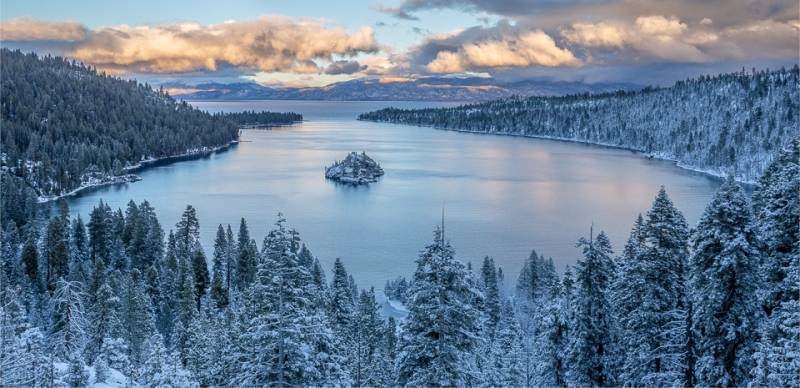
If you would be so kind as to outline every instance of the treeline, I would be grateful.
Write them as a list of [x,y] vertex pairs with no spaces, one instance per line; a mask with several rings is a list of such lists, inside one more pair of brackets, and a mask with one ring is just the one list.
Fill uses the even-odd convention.
[[61,200],[59,214],[49,219],[31,220],[23,230],[8,220],[2,233],[0,386],[80,386],[107,381],[113,370],[123,374],[132,386],[579,386],[798,386],[800,363],[800,300],[800,141],[795,140],[767,168],[751,201],[732,178],[719,189],[694,228],[689,227],[662,187],[647,215],[639,216],[619,256],[615,256],[604,232],[578,240],[585,256],[559,277],[551,260],[533,251],[512,288],[488,256],[476,272],[457,259],[441,228],[434,230],[433,242],[420,253],[412,280],[397,279],[388,283],[391,296],[405,299],[408,316],[401,323],[380,318],[374,290],[359,290],[340,259],[335,261],[330,283],[320,265],[279,213],[275,228],[259,244],[250,235],[244,218],[237,231],[219,224],[211,253],[205,253],[199,241],[199,222],[191,205],[167,234],[147,201],[114,210],[101,201],[86,221],[70,217],[66,201]]
[[677,161],[679,165],[723,176],[732,174],[740,181],[756,181],[769,163],[771,155],[800,134],[798,112],[800,81],[800,70],[796,65],[789,70],[740,72],[680,81],[670,88],[649,87],[637,92],[569,95],[561,97],[542,97],[514,98],[448,108],[406,109],[388,108],[359,115],[360,120],[431,126],[442,129],[551,138],[623,147],[645,152],[649,155]]
[[2,49],[0,53],[2,88],[0,95],[0,118],[2,122],[2,168],[11,174],[3,177],[3,186],[13,176],[21,179],[42,198],[66,194],[96,179],[121,174],[124,169],[142,161],[207,150],[227,145],[238,137],[238,127],[220,114],[212,115],[192,107],[185,102],[177,102],[166,93],[153,90],[149,85],[114,77],[61,57],[43,56]]
[[223,113],[224,117],[241,127],[263,127],[289,125],[303,120],[302,115],[292,112],[273,112],[265,111],[257,112],[254,110],[246,111],[239,112]]

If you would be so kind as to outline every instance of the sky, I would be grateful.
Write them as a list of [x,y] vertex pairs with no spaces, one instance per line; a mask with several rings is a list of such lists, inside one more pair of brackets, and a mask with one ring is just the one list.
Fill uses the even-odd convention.
[[800,6],[797,0],[377,0],[316,1],[302,0],[265,1],[247,0],[207,1],[151,0],[121,1],[8,0],[0,2],[0,44],[5,47],[68,57],[112,74],[149,83],[252,82],[278,87],[317,86],[364,77],[396,82],[434,76],[459,77],[478,76],[509,80],[531,79],[594,82],[624,82],[668,86],[678,80],[734,71],[787,67],[797,64],[800,53]]

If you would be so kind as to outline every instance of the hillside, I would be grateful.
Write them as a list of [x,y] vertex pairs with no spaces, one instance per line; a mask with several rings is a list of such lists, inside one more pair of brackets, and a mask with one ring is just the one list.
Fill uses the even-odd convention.
[[528,96],[555,96],[569,94],[613,92],[619,90],[640,90],[641,86],[629,83],[604,83],[590,84],[579,82],[551,82],[527,80],[523,81],[509,82],[488,78],[422,78],[405,82],[383,82],[373,79],[359,79],[331,84],[323,87],[277,88],[263,86],[253,83],[236,83],[232,84],[206,83],[193,86],[177,83],[164,84],[163,87],[178,97],[189,100],[323,100],[346,101],[447,101],[480,102],[519,95]]
[[796,64],[791,70],[763,71],[750,73],[741,72],[678,82],[670,88],[646,88],[637,92],[620,92],[589,95],[584,94],[555,97],[512,98],[450,108],[407,110],[389,108],[359,115],[360,120],[431,126],[441,129],[559,139],[622,147],[645,152],[649,156],[675,160],[680,166],[721,176],[732,174],[740,181],[753,182],[760,176],[775,153],[798,135],[798,68]]
[[22,179],[43,199],[66,194],[82,187],[133,178],[123,178],[125,169],[147,160],[206,151],[226,146],[238,138],[237,124],[220,115],[212,115],[193,108],[184,102],[180,103],[162,91],[155,91],[149,85],[113,77],[60,57],[44,57],[3,49],[0,53],[2,65],[2,91],[0,115],[2,122],[2,167],[6,182],[12,175]]

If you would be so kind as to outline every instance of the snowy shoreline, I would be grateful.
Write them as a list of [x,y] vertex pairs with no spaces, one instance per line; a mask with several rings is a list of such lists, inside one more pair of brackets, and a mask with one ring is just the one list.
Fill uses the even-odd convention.
[[[360,121],[366,121],[380,123],[384,123],[432,128],[438,130],[478,134],[520,137],[529,138],[553,140],[602,146],[641,153],[643,157],[651,158],[673,162],[678,167],[684,169],[709,175],[723,179],[727,178],[728,173],[724,172],[698,168],[684,164],[673,158],[661,155],[657,152],[651,153],[647,153],[641,150],[608,143],[587,141],[578,139],[549,136],[535,135],[527,135],[499,132],[493,131],[489,132],[458,129],[443,128],[430,125],[414,124],[398,123],[386,121],[364,120],[357,119]],[[742,180],[740,177],[734,176],[735,180],[740,183],[750,185],[757,185],[756,181]]]
[[[68,193],[56,196],[38,196],[38,203],[45,203],[73,195],[83,190],[90,188],[141,181],[142,178],[134,174],[124,174],[126,175],[115,176],[107,175],[102,178],[91,178],[85,183]],[[134,165],[123,168],[124,171],[129,171],[145,167],[147,164],[190,156],[208,154],[220,151],[239,143],[239,140],[234,140],[227,144],[216,147],[204,147],[197,149],[190,150],[180,154],[157,158],[147,158]]]

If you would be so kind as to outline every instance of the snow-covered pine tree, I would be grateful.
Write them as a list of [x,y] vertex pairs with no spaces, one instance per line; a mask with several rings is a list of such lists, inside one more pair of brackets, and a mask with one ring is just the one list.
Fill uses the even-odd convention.
[[754,365],[752,357],[755,350],[755,339],[760,317],[755,291],[759,280],[758,269],[761,259],[757,227],[753,219],[749,200],[740,186],[730,176],[710,202],[693,230],[691,238],[692,253],[689,259],[690,286],[693,305],[693,325],[698,338],[696,344],[696,385],[701,386],[746,386],[750,381],[749,374]]
[[375,298],[375,293],[372,287],[369,292],[365,290],[361,290],[352,321],[353,333],[353,345],[351,352],[355,354],[351,376],[356,387],[367,386],[365,387],[384,386],[388,383],[382,369],[387,366],[383,364],[379,349],[383,340],[383,321],[378,312],[379,306]]
[[190,260],[193,256],[194,250],[197,245],[196,243],[199,239],[199,221],[196,215],[196,211],[191,205],[187,205],[186,209],[182,215],[181,219],[176,225],[175,239],[176,243],[176,253],[179,258]]
[[85,369],[85,365],[82,360],[78,355],[74,354],[68,358],[68,367],[65,375],[62,380],[69,388],[83,388],[89,386],[89,381],[90,373]]
[[82,284],[65,280],[61,278],[55,281],[53,295],[51,299],[53,317],[50,337],[51,353],[62,359],[69,359],[74,356],[80,355],[84,348],[86,339],[86,331],[88,327],[84,302],[86,296]]
[[208,270],[208,266],[205,254],[199,242],[196,242],[191,263],[194,283],[196,304],[198,313],[201,312],[201,304],[203,297],[207,292],[211,282],[211,277]]
[[531,351],[533,357],[528,384],[535,386],[560,387],[566,386],[566,355],[569,337],[569,299],[571,295],[564,292],[551,259],[542,277],[549,280],[537,306],[536,323],[537,331],[533,340]]
[[228,223],[225,236],[227,244],[226,244],[224,264],[225,276],[225,284],[229,298],[232,291],[232,285],[235,281],[236,272],[237,266],[236,262],[238,255],[237,246],[231,226]]
[[334,338],[337,348],[341,350],[346,359],[343,367],[350,371],[352,376],[356,379],[355,384],[360,387],[359,372],[359,367],[360,355],[356,346],[354,335],[356,334],[354,325],[355,301],[352,296],[348,274],[340,258],[336,258],[334,264],[332,281],[328,289],[328,315],[331,321],[331,327],[334,333]]
[[686,359],[685,346],[688,334],[685,329],[687,318],[685,280],[685,271],[688,254],[688,227],[682,213],[675,208],[662,186],[645,221],[639,216],[624,249],[619,265],[618,277],[614,284],[614,298],[622,332],[622,343],[625,358],[620,375],[621,383],[631,386],[656,386],[691,385],[691,382],[683,382]]
[[244,345],[243,350],[251,353],[239,357],[243,360],[236,384],[249,386],[271,384],[279,386],[309,386],[325,384],[338,385],[348,385],[350,381],[345,370],[340,367],[345,358],[337,354],[328,317],[324,314],[324,310],[315,304],[315,287],[310,273],[305,266],[300,265],[292,248],[292,238],[283,226],[284,220],[279,213],[277,227],[265,239],[260,261],[257,268],[256,281],[247,289],[244,316],[246,331],[241,334]]
[[235,289],[242,290],[248,287],[254,280],[256,273],[256,268],[259,262],[257,255],[258,251],[253,249],[249,232],[246,221],[242,218],[239,226],[237,249],[238,255],[236,259],[236,266]]
[[492,335],[496,326],[499,322],[501,318],[501,306],[498,283],[497,273],[494,261],[491,257],[485,256],[481,269],[480,288],[484,295],[484,305],[483,310],[486,317],[486,332]]
[[601,232],[596,238],[587,240],[582,237],[576,246],[583,246],[584,260],[579,260],[576,265],[575,291],[572,302],[574,313],[571,328],[566,377],[569,385],[602,387],[617,385],[617,368],[619,361],[618,342],[619,332],[610,297],[610,289],[613,278],[614,264],[609,255],[613,253],[610,243],[605,233]]
[[94,363],[95,358],[99,356],[103,347],[104,341],[117,329],[118,321],[116,316],[120,301],[118,297],[114,296],[110,286],[106,283],[101,286],[93,297],[90,296],[94,301],[88,315],[88,341],[85,348],[86,359],[90,364]]
[[487,360],[489,373],[484,375],[485,382],[488,386],[497,387],[516,387],[524,385],[524,375],[521,362],[522,350],[522,332],[510,300],[505,300],[501,307],[500,318]]
[[800,300],[800,216],[800,140],[794,139],[772,162],[760,180],[753,197],[753,208],[766,249],[760,286],[758,292],[768,318],[762,325],[755,355],[756,366],[752,373],[754,386],[800,386]]
[[213,330],[209,321],[202,313],[199,318],[192,321],[188,329],[186,369],[190,371],[199,384],[205,387],[221,385],[224,381],[219,380],[221,365],[216,362],[214,355],[215,350],[213,347],[212,338]]
[[126,279],[120,299],[120,306],[117,315],[119,322],[119,336],[123,339],[128,350],[128,358],[131,364],[131,369],[138,369],[145,360],[145,343],[152,335],[154,331],[154,320],[148,300],[143,292],[141,274],[134,268]]
[[477,370],[475,353],[483,341],[478,335],[478,325],[479,311],[474,304],[482,302],[482,294],[473,285],[470,274],[460,261],[455,260],[453,248],[444,237],[443,228],[437,227],[434,232],[434,242],[420,253],[409,294],[407,306],[409,313],[402,327],[402,333],[398,344],[397,369],[398,375],[397,384],[401,386],[469,386],[481,384],[481,377]]
[[187,371],[180,366],[180,362],[168,352],[164,346],[160,335],[154,334],[150,339],[146,346],[148,350],[141,374],[142,377],[140,383],[144,386],[149,388],[168,387],[195,387],[198,385],[191,378],[190,372]]
[[212,271],[210,290],[210,297],[216,308],[220,309],[226,307],[229,303],[229,290],[226,285],[225,274],[226,273],[225,266],[228,260],[228,241],[224,230],[221,223],[219,224],[216,236],[214,242],[214,247]]

